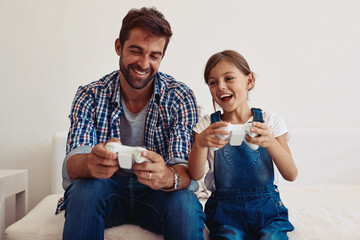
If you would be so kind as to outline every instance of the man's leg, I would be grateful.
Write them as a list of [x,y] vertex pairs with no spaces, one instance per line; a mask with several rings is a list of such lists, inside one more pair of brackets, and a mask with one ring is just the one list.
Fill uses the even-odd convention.
[[[199,239],[204,239],[203,233],[204,227],[205,215],[203,211],[202,207],[196,196],[190,191],[186,190],[176,191],[178,192],[169,193],[165,193],[166,197],[164,202],[163,200],[164,207],[163,209],[164,223],[164,239]],[[177,237],[181,236],[180,238]]]
[[75,180],[65,193],[65,200],[64,207],[66,211],[65,214],[65,221],[63,233],[63,240],[70,240],[74,239],[79,240],[83,239],[90,240],[104,240],[104,228],[122,224],[126,222],[128,216],[127,205],[128,200],[125,196],[125,190],[120,186],[127,186],[126,181],[129,179],[123,177],[121,181],[116,181],[113,179],[81,179]]
[[153,232],[163,234],[165,240],[177,239],[190,240],[204,239],[203,235],[205,215],[203,211],[202,206],[195,195],[191,191],[183,190],[172,192],[166,192],[159,190],[152,190],[148,188],[145,190],[141,190],[141,193],[137,196],[135,201],[133,218],[134,224],[139,224],[140,226]]

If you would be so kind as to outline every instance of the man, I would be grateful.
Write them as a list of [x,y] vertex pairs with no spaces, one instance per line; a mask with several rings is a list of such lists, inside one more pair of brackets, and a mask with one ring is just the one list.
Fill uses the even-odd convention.
[[[112,72],[98,81],[79,88],[74,100],[70,116],[71,126],[68,134],[67,153],[63,167],[63,185],[66,190],[61,208],[66,210],[63,239],[104,239],[104,228],[129,223],[136,224],[153,232],[163,234],[164,239],[203,239],[204,217],[201,205],[195,195],[186,188],[191,184],[187,169],[187,161],[192,142],[192,129],[198,118],[195,98],[193,92],[183,83],[176,81],[170,76],[157,71],[163,58],[172,33],[170,26],[164,16],[154,8],[131,9],[123,20],[119,38],[115,41],[115,49],[120,58],[120,70]],[[134,165],[132,171],[119,168],[117,154],[105,149],[105,144],[109,142],[118,142],[130,146],[145,146],[146,150],[141,155],[151,161]]]

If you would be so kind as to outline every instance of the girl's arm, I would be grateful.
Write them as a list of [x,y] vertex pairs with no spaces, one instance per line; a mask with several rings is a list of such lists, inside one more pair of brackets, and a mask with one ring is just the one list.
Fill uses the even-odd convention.
[[288,134],[284,134],[274,139],[276,139],[273,144],[266,148],[273,160],[276,166],[283,177],[285,179],[289,181],[293,181],[296,179],[298,172],[297,168],[293,159],[289,148],[287,142],[286,135]]
[[194,138],[194,142],[188,161],[188,169],[190,177],[194,180],[198,180],[201,179],[204,174],[204,170],[207,157],[208,149],[207,147],[202,147],[199,145],[199,141],[197,140],[198,134],[195,133]]
[[289,181],[293,181],[297,178],[298,171],[294,161],[292,157],[290,149],[287,143],[286,134],[284,134],[278,137],[273,137],[269,130],[269,127],[265,124],[257,122],[253,122],[253,126],[256,126],[250,130],[262,136],[251,139],[248,135],[245,139],[251,143],[253,143],[265,147],[268,152],[272,158],[276,166],[281,174],[283,178]]
[[211,147],[221,148],[227,144],[228,140],[223,140],[215,136],[218,135],[228,135],[229,133],[228,131],[218,128],[222,126],[227,126],[228,123],[224,122],[217,122],[212,124],[202,132],[198,134],[195,133],[194,138],[194,143],[189,157],[188,164],[188,169],[190,177],[194,180],[198,180],[202,178],[204,174],[205,165],[207,158],[208,148]]

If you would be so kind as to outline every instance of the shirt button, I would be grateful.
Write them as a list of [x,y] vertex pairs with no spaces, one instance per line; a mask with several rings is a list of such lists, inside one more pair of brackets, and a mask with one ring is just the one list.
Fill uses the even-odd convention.
[[275,188],[275,192],[279,192],[277,188]]
[[279,205],[282,206],[283,205],[281,201],[279,201]]

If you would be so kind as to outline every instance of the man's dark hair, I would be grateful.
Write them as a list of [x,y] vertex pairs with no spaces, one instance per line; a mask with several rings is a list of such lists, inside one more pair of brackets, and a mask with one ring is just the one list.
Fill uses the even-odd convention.
[[148,8],[144,7],[140,9],[131,9],[128,13],[124,18],[122,22],[122,26],[120,31],[119,38],[121,46],[124,46],[124,43],[129,37],[130,32],[135,28],[140,28],[148,32],[149,34],[160,37],[165,37],[166,39],[165,45],[163,51],[165,53],[168,44],[172,35],[172,31],[169,22],[165,19],[164,15],[155,8]]

